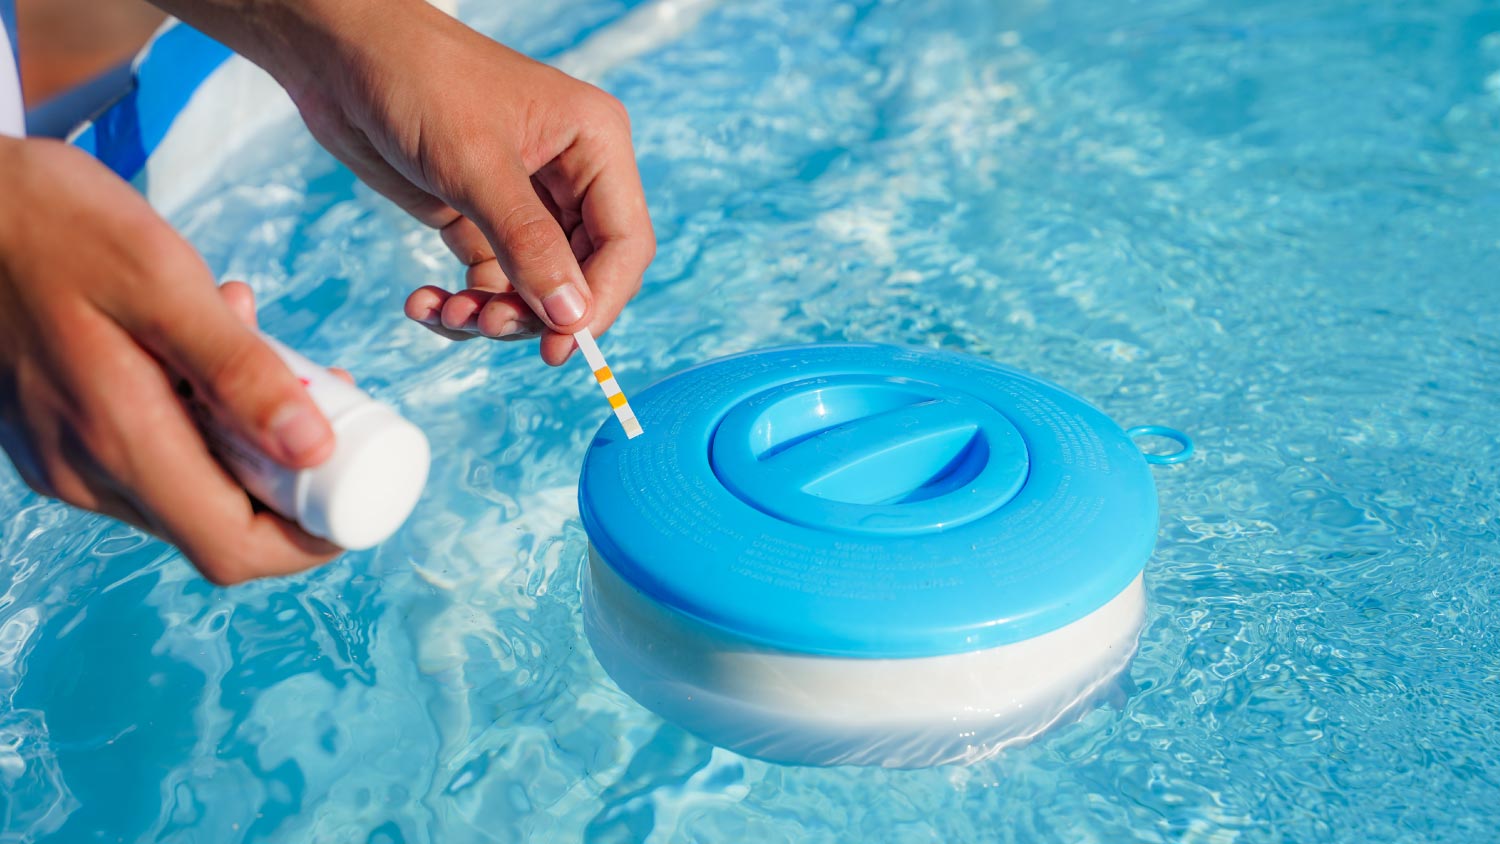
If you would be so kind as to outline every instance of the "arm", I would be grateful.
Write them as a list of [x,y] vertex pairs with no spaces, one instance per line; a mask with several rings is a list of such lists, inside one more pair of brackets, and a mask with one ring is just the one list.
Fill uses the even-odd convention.
[[335,0],[156,0],[158,6],[216,37],[269,71],[289,92],[316,138],[362,179],[423,222],[441,230],[444,241],[467,268],[467,292],[453,295],[432,286],[415,291],[407,301],[407,315],[448,336],[542,337],[542,357],[560,365],[572,352],[571,332],[588,325],[597,333],[607,329],[636,291],[656,248],[622,106],[609,95],[489,40],[421,0],[388,0],[376,3]]

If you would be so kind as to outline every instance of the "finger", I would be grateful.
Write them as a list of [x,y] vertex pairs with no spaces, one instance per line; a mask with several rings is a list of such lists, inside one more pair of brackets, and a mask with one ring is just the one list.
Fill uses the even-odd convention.
[[[602,335],[609,328],[628,302],[640,288],[638,282],[633,284],[601,284],[595,295],[595,317],[590,326],[592,332],[597,336]],[[545,361],[552,365],[561,365],[569,359],[576,347],[571,335],[548,332],[543,335],[541,343],[541,354]],[[585,272],[592,275],[594,269],[593,264],[605,254],[597,251],[586,261],[584,267]]]
[[[220,285],[220,294],[239,320],[248,327],[257,328],[257,318],[254,303],[253,289],[243,282],[231,281]],[[341,380],[353,386],[355,381],[351,373],[339,367],[329,367],[329,371]]]
[[445,244],[457,259],[467,267],[495,261],[495,253],[489,241],[482,231],[466,216],[458,215],[452,222],[440,229],[440,234]]
[[67,503],[95,512],[126,524],[143,532],[166,539],[154,526],[151,520],[118,488],[102,469],[95,465],[76,465],[74,469],[79,482],[87,485],[87,501],[76,500],[76,495],[63,495],[57,496]]
[[492,338],[518,338],[538,335],[544,326],[521,297],[514,293],[494,293],[476,290],[466,290],[452,295],[444,305],[440,322],[446,330],[467,332]]
[[153,532],[149,519],[128,498],[117,489],[107,470],[99,462],[99,454],[71,427],[65,425],[57,427],[59,451],[54,452],[55,459],[48,472],[56,497],[71,505],[107,516],[149,533]]
[[[459,261],[469,268],[496,260],[495,253],[484,233],[466,216],[460,215],[439,230],[445,244]],[[583,218],[576,205],[570,209],[561,209],[540,180],[533,178],[532,185],[538,199],[558,223],[560,228],[571,237]],[[497,290],[508,289],[508,280],[505,288],[489,288]]]
[[[308,534],[296,525],[270,510],[255,511],[244,491],[239,491],[241,504],[221,525],[217,535],[204,536],[198,526],[177,517],[175,512],[164,521],[159,517],[153,521],[156,526],[150,532],[163,538],[181,550],[190,563],[209,581],[220,586],[234,585],[261,578],[292,575],[324,565],[339,556],[344,550],[326,541]],[[213,514],[203,513],[198,518],[216,518]],[[225,535],[232,537],[232,543],[225,540]]]
[[[277,514],[254,508],[248,495],[210,455],[186,414],[180,413],[165,428],[166,436],[134,436],[128,446],[137,458],[117,480],[123,495],[148,522],[148,529],[177,546],[208,580],[221,585],[262,577],[294,573],[318,566],[338,555],[340,548],[306,533]],[[173,467],[173,471],[140,471],[141,466]]]
[[493,294],[480,290],[466,290],[455,293],[449,297],[442,307],[440,315],[440,325],[449,330],[459,330],[477,333],[477,315]]
[[[66,422],[66,413],[54,396],[33,395],[25,407],[25,434],[8,424],[0,425],[0,439],[26,484],[39,494],[78,508],[106,516],[148,533],[162,536],[149,519],[117,486],[107,470],[100,466],[94,448]],[[90,416],[110,414],[105,408]]]
[[[69,420],[81,417],[92,425],[92,414],[75,412],[79,402],[68,397],[73,391],[64,386],[75,384],[65,373],[50,372],[39,379],[24,369],[16,372],[12,385],[18,391],[6,397],[11,411],[0,418],[0,444],[27,485],[41,495],[57,499],[72,506],[106,515],[144,530],[148,523],[138,511],[114,491],[105,473],[100,470],[92,448]],[[90,331],[90,318],[97,325],[105,321],[93,315],[82,320],[75,320],[75,326],[85,337]],[[100,366],[90,365],[89,369],[97,372]]]
[[412,292],[406,300],[405,311],[407,317],[419,323],[432,332],[451,340],[460,341],[473,339],[473,334],[460,331],[450,331],[441,325],[441,313],[443,305],[452,294],[450,292],[434,286],[425,286]]
[[465,278],[465,288],[484,290],[494,292],[509,292],[515,290],[514,286],[497,260],[493,259],[467,267]]
[[86,470],[81,466],[70,466],[65,470],[54,467],[51,480],[52,490],[44,493],[74,507],[100,514],[147,533],[164,538],[153,526],[150,520],[127,498],[114,489],[112,485],[95,472]]
[[473,290],[455,294],[430,286],[415,291],[407,298],[406,315],[433,331],[450,339],[466,340],[479,335],[497,339],[522,339],[538,336],[545,327],[521,298],[516,293],[494,293]]
[[644,273],[655,254],[656,242],[634,158],[628,146],[621,145],[613,148],[609,161],[588,187],[582,202],[583,228],[587,230],[592,249],[585,260],[583,271],[595,298],[595,310],[589,324],[596,335],[605,333],[631,298],[640,290]]
[[466,267],[466,284],[468,288],[503,292],[513,290],[513,286],[501,267],[487,238],[473,222],[461,214],[451,223],[441,229],[442,238],[450,250]]
[[[572,230],[570,237],[570,246],[576,259],[582,265],[592,254],[594,250],[593,242],[586,227],[581,225]],[[588,274],[585,270],[586,279]]]
[[551,330],[568,333],[586,324],[592,298],[560,225],[534,191],[529,175],[516,171],[504,183],[483,194],[469,196],[460,208],[486,235],[506,276],[523,299]]
[[[570,239],[581,222],[580,199],[567,192],[554,194],[544,180],[546,170],[532,176],[531,180],[533,191],[559,225],[565,236]],[[562,197],[565,202],[559,202],[558,197]]]
[[543,331],[540,344],[540,354],[545,362],[553,366],[560,366],[569,360],[577,347],[572,335],[549,331]]
[[424,324],[431,324],[437,321],[443,304],[451,294],[444,289],[431,285],[426,285],[411,292],[405,302],[404,311],[406,316],[414,321]]
[[100,512],[100,495],[79,462],[88,455],[86,449],[80,446],[76,434],[68,428],[62,402],[53,403],[51,396],[42,397],[32,396],[32,401],[23,408],[25,433],[21,437],[27,449],[22,451],[10,451],[11,455],[24,454],[32,458],[13,461],[24,480],[37,493],[82,509]]
[[100,505],[96,511],[103,515],[128,525],[144,533],[165,539],[153,530],[149,519],[134,506],[128,499],[112,491],[100,494]]
[[543,324],[516,293],[505,294],[493,294],[475,317],[475,327],[480,334],[489,338],[513,340],[535,337],[544,330]]
[[253,291],[246,283],[235,281],[229,281],[219,286],[220,295],[239,321],[249,328],[256,329],[258,324]]
[[[46,482],[37,438],[31,431],[36,427],[29,417],[42,416],[43,409],[34,401],[23,406],[14,392],[7,390],[0,397],[0,409],[8,407],[10,413],[0,412],[0,447],[10,459],[15,469],[27,486],[39,494],[50,497],[56,497]],[[42,426],[42,432],[56,431],[56,425],[48,423]]]
[[[582,226],[588,240],[586,247],[575,231],[574,254],[586,254],[581,266],[595,298],[589,326],[597,336],[605,333],[640,288],[643,274],[655,253],[655,239],[633,155],[628,145],[614,145],[606,151],[584,144],[565,153],[546,176],[547,188],[567,200],[569,190],[581,196]],[[551,331],[541,338],[541,355],[549,364],[560,365],[568,359],[576,347],[570,336]],[[567,176],[571,172],[585,172],[580,161],[595,153],[606,156],[605,164],[591,180],[578,186],[569,182]]]
[[333,452],[333,431],[298,379],[258,334],[245,326],[217,293],[206,267],[193,255],[193,266],[179,266],[166,271],[180,273],[196,271],[205,277],[202,284],[184,284],[179,295],[151,302],[130,303],[116,318],[123,328],[192,385],[195,397],[209,405],[217,420],[278,462],[297,469],[318,464]]

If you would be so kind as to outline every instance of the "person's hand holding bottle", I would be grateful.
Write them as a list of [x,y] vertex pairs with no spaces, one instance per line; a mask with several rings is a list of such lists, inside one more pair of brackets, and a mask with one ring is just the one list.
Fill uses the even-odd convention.
[[[221,294],[203,261],[132,189],[84,154],[54,142],[0,138],[0,442],[26,481],[45,495],[128,522],[173,542],[211,581],[226,583],[299,571],[332,559],[340,550],[255,505],[212,456],[176,390],[184,382],[220,423],[289,468],[315,466],[333,452],[333,433],[296,378],[245,321],[248,289],[231,287]],[[158,4],[265,66],[287,88],[316,137],[370,185],[434,228],[467,268],[467,291],[420,287],[406,300],[407,315],[445,336],[540,337],[542,358],[559,365],[574,349],[570,333],[585,326],[604,332],[637,290],[655,247],[623,108],[612,97],[487,39],[419,0],[367,4],[322,0],[159,0]]]
[[0,442],[27,483],[41,493],[134,525],[174,543],[211,580],[220,584],[294,572],[328,561],[340,551],[280,517],[253,506],[244,489],[214,460],[180,394],[186,388],[240,438],[287,466],[314,466],[333,453],[333,432],[298,380],[254,331],[243,286],[221,293],[200,257],[138,194],[89,155],[55,141],[0,138],[0,345]]

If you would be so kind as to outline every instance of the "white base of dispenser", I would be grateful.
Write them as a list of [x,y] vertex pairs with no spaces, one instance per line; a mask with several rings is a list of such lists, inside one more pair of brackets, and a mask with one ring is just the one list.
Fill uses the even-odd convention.
[[1146,610],[1141,575],[1098,610],[1061,628],[1023,641],[968,653],[907,659],[833,657],[776,650],[747,642],[657,604],[626,583],[591,548],[584,594],[585,627],[597,659],[622,690],[655,713],[715,744],[748,756],[799,765],[873,765],[904,768],[973,763],[1079,716],[1108,691],[1133,656]]

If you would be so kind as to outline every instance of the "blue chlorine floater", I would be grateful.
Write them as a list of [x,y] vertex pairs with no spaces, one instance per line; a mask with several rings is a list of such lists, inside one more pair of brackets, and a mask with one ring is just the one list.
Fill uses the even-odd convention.
[[[602,426],[585,456],[580,483],[580,510],[591,544],[584,622],[597,658],[620,687],[642,704],[720,746],[778,762],[910,766],[976,761],[1067,718],[1095,700],[1129,662],[1144,615],[1143,567],[1154,547],[1157,519],[1155,487],[1147,463],[1185,460],[1192,446],[1182,433],[1154,426],[1127,432],[1080,398],[1035,377],[969,356],[874,345],[824,345],[760,351],[713,361],[659,382],[633,402],[647,434],[629,442],[617,425]],[[1171,456],[1144,455],[1131,438],[1149,434],[1177,439],[1182,450]]]

